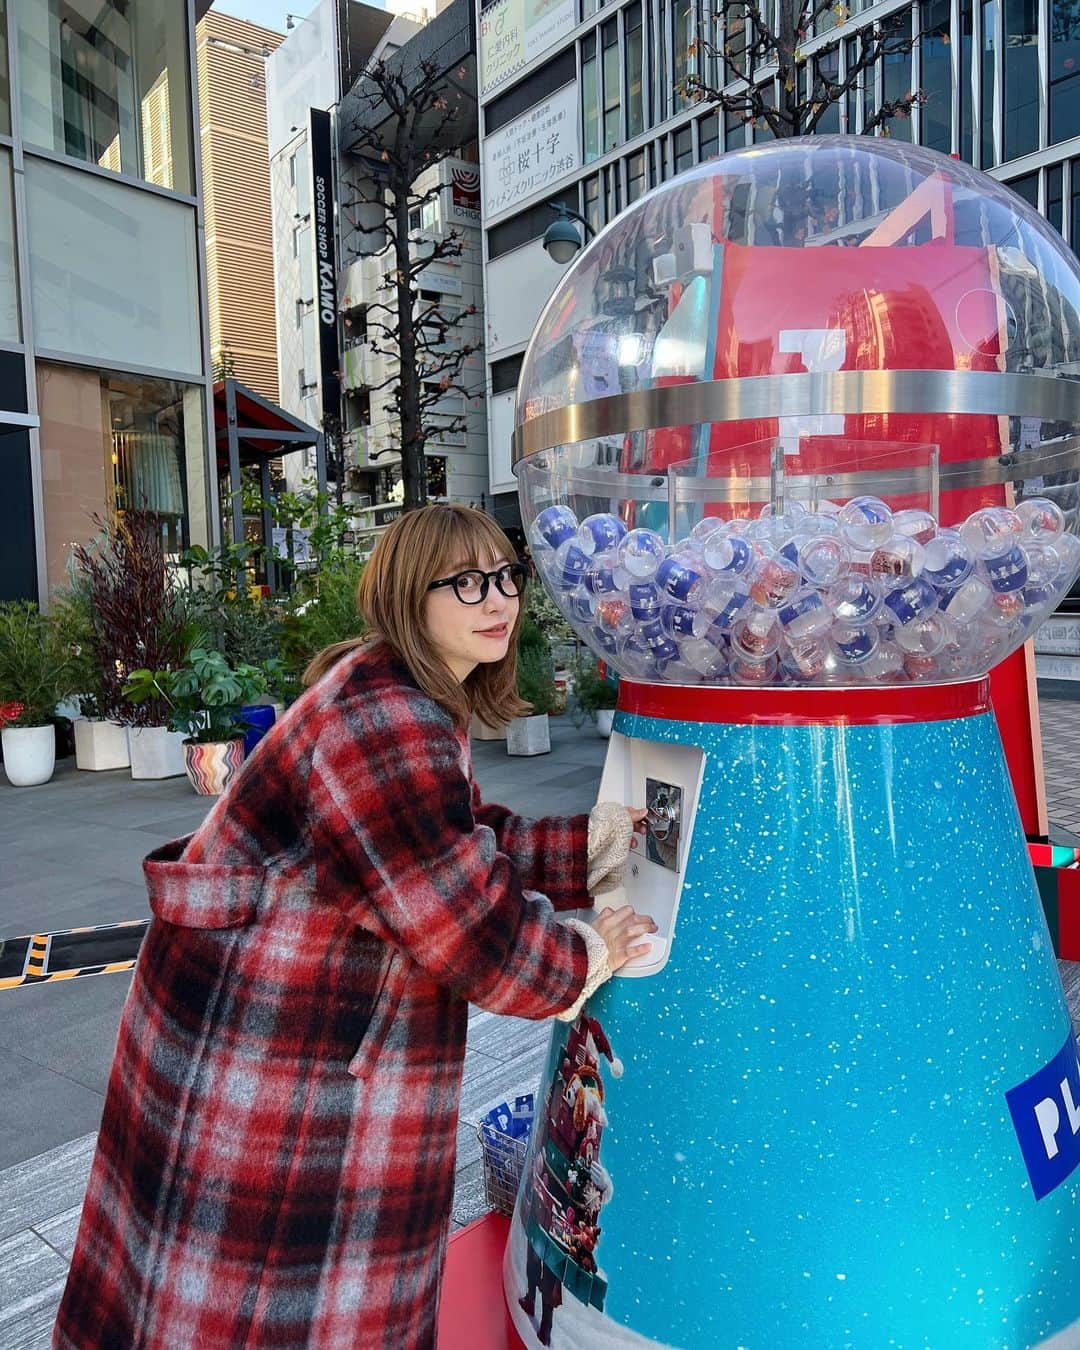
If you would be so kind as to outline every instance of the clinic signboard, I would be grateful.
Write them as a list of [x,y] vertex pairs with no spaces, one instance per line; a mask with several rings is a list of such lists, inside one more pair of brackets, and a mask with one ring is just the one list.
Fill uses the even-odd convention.
[[510,79],[531,61],[556,43],[575,26],[576,0],[497,0],[482,10],[480,21],[480,92],[481,98]]
[[568,173],[580,166],[577,83],[570,83],[508,125],[486,138],[483,143],[483,191],[485,220],[550,190]]

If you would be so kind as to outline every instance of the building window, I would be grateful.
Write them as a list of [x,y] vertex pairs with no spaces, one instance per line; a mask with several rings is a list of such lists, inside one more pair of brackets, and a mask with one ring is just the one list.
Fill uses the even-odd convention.
[[131,365],[200,376],[203,368],[199,318],[195,213],[190,205],[63,164],[29,155],[24,162],[28,225],[26,232],[35,338],[41,348],[119,369]]
[[693,151],[692,130],[690,126],[685,126],[677,131],[674,136],[674,165],[676,174],[682,172],[693,165]]
[[[853,85],[844,93],[844,106],[847,134],[855,134],[858,129],[858,85]],[[853,38],[845,41],[845,72],[853,70],[858,58],[858,40]],[[863,75],[862,81],[872,80],[872,71]]]
[[581,42],[583,119],[583,148],[584,162],[588,163],[599,156],[599,91],[597,49],[597,36],[595,31],[583,38]]
[[313,252],[310,225],[304,224],[294,232],[294,248],[299,264],[300,299],[306,302],[314,300]]
[[554,218],[550,205],[561,204],[573,210],[578,210],[578,196],[576,186],[532,206],[513,217],[494,226],[487,231],[488,259],[493,260],[515,249],[542,237]]
[[1075,254],[1080,246],[1080,159],[1073,159],[1070,163],[1070,185],[1071,183],[1069,220],[1070,230],[1070,242]]
[[583,182],[584,206],[583,214],[594,231],[598,232],[602,225],[600,195],[600,181],[598,175],[587,179]]
[[11,161],[11,153],[5,149],[0,149],[0,338],[10,341],[20,341],[21,329],[15,243],[14,210]]
[[727,150],[735,149],[744,147],[746,142],[746,131],[744,119],[741,113],[729,112],[724,113],[725,137],[725,145]]
[[980,167],[990,168],[997,162],[995,156],[994,113],[997,96],[997,63],[995,58],[997,43],[996,31],[998,12],[998,0],[983,0],[981,11],[982,33],[980,129]]
[[1051,142],[1056,143],[1080,134],[1080,9],[1073,0],[1051,0],[1051,36],[1049,133]]
[[604,170],[606,189],[606,220],[613,220],[622,210],[621,194],[620,167],[617,163],[609,166]]
[[714,113],[702,118],[699,122],[699,158],[702,163],[717,157],[719,153],[719,115]]
[[644,194],[647,189],[645,158],[645,151],[640,151],[627,158],[627,205],[631,204]]
[[493,396],[516,390],[517,385],[523,361],[524,352],[490,363],[491,392]]
[[1038,148],[1039,120],[1038,19],[1037,0],[1005,0],[1004,13],[1004,140],[1003,159],[1017,158]]
[[193,177],[186,7],[171,0],[129,0],[125,3],[87,5],[67,0],[12,0],[18,54],[23,137],[28,143],[191,195]]
[[626,49],[627,138],[632,139],[643,132],[645,125],[643,99],[644,81],[641,0],[635,0],[624,12]]
[[[189,544],[208,545],[204,447],[204,391],[202,386],[129,374],[40,362],[36,370],[42,449],[47,459],[55,453],[64,465],[64,479],[46,477],[43,486],[46,555],[50,585],[62,584],[72,541],[88,542],[94,530],[91,514],[109,516],[118,511],[138,509],[154,517],[165,553],[174,558]],[[79,493],[69,491],[72,481],[81,484]]]
[[921,11],[920,51],[921,63],[921,87],[926,100],[921,109],[920,135],[921,143],[929,148],[948,154],[951,150],[952,71],[950,39],[950,0],[923,0]]
[[[883,25],[886,35],[884,47],[883,98],[885,102],[893,102],[903,98],[912,92],[911,12],[906,10],[885,20]],[[890,119],[888,126],[890,136],[895,139],[910,141],[912,137],[912,123],[909,115]]]
[[559,89],[577,80],[577,72],[575,51],[572,45],[527,76],[505,93],[492,100],[482,109],[485,134],[490,135],[511,122]]
[[601,31],[603,55],[603,148],[606,153],[621,142],[621,97],[618,23],[615,18],[603,25]]
[[447,457],[442,455],[426,455],[426,483],[428,496],[434,498],[444,498],[448,495],[447,476]]
[[693,51],[693,8],[691,0],[674,0],[672,11],[672,45],[676,107],[681,108],[688,106],[690,101],[685,90],[685,81],[689,75],[695,73],[697,66]]
[[1046,171],[1046,217],[1049,223],[1057,230],[1061,232],[1063,224],[1062,206],[1063,202],[1063,167],[1060,163],[1049,167]]
[[960,125],[959,152],[962,159],[969,163],[974,163],[973,136],[973,98],[972,89],[973,35],[973,0],[960,0],[961,49],[960,60]]
[[1037,171],[1006,183],[1008,187],[1034,208],[1038,210],[1038,175]]
[[[834,85],[839,82],[839,70],[840,54],[839,47],[834,47],[817,59],[814,63],[815,75],[823,82],[821,87],[825,89],[824,80]],[[841,130],[841,110],[839,101],[826,99],[826,107],[815,129],[817,134],[839,134]]]

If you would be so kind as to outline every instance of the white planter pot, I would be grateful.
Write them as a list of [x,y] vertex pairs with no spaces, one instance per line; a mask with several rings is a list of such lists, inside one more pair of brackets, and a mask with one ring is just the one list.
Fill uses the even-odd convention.
[[75,754],[77,768],[81,770],[98,771],[126,768],[130,765],[130,757],[127,728],[114,721],[79,717],[74,722]]
[[607,739],[611,735],[615,709],[596,709],[596,724],[599,735]]
[[505,740],[507,736],[507,727],[492,727],[480,720],[475,714],[471,719],[470,732],[472,738],[479,741],[488,741]]
[[186,775],[182,732],[169,732],[164,726],[143,728],[128,727],[131,773],[132,779],[159,779]]
[[1,734],[4,766],[9,783],[17,787],[37,785],[47,782],[52,776],[55,765],[55,728],[51,725],[25,728],[17,727],[4,728]]
[[509,725],[506,732],[507,754],[519,756],[533,756],[550,752],[550,742],[549,719],[547,714],[514,718]]

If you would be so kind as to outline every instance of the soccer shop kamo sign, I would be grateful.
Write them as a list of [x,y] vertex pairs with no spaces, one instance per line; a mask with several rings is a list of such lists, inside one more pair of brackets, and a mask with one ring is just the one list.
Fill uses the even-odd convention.
[[499,86],[575,27],[576,0],[497,0],[482,10],[480,25],[480,94],[484,95]]
[[579,165],[578,104],[576,83],[571,83],[505,127],[485,139],[483,146],[483,186],[485,217],[489,218],[547,190]]

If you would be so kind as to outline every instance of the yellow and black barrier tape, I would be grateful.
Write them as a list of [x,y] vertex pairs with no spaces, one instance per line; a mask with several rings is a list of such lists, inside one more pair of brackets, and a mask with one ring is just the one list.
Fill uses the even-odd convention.
[[132,920],[110,924],[86,926],[46,933],[39,933],[0,940],[0,990],[27,985],[70,980],[93,975],[130,971],[134,966],[149,920]]

